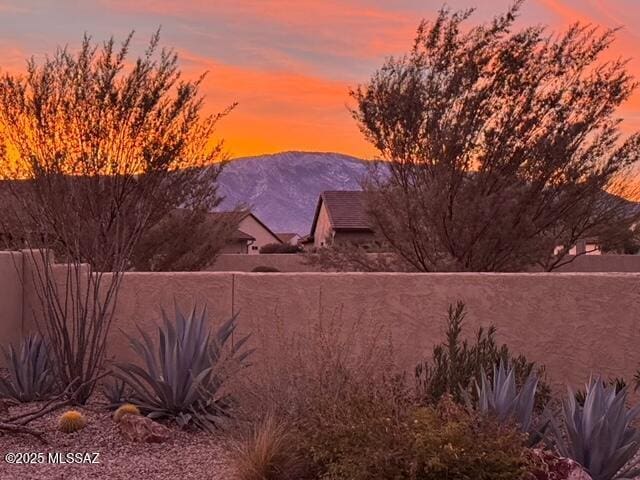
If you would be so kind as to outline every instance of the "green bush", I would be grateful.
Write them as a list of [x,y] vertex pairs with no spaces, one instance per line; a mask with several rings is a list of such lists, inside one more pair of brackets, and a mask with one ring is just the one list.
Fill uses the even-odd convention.
[[302,250],[298,245],[294,245],[287,243],[270,243],[262,246],[259,251],[262,254],[293,254],[301,252]]
[[310,454],[320,468],[318,478],[329,480],[405,479],[411,480],[470,479],[478,480],[519,479],[526,473],[528,464],[527,450],[523,445],[523,436],[515,429],[469,413],[445,396],[436,406],[421,407],[409,410],[406,416],[380,416],[373,405],[364,399],[357,409],[349,409],[353,415],[347,423],[326,425],[312,436],[315,443],[310,449]]
[[545,371],[544,367],[529,361],[522,355],[514,355],[506,345],[498,346],[495,337],[496,329],[492,326],[487,329],[479,328],[472,344],[462,339],[463,323],[466,314],[465,305],[459,301],[456,306],[449,307],[446,331],[446,340],[434,347],[431,362],[425,361],[417,365],[415,371],[417,394],[423,404],[434,404],[445,394],[450,394],[457,403],[464,403],[469,393],[475,398],[474,385],[481,382],[482,371],[488,372],[491,381],[494,368],[502,362],[515,368],[516,386],[522,387],[533,372],[538,376],[538,385],[536,395],[536,410],[540,412],[550,397],[550,388],[544,381]]
[[250,271],[255,272],[280,272],[280,270],[274,267],[268,266],[256,266]]

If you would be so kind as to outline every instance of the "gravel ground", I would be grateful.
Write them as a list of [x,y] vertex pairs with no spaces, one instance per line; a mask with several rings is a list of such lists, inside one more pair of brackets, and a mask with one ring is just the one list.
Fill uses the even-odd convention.
[[[225,480],[229,478],[220,444],[215,437],[204,433],[182,431],[172,428],[172,436],[168,442],[161,444],[136,443],[125,441],[118,432],[117,425],[111,418],[111,413],[98,405],[89,405],[85,408],[76,408],[87,416],[88,424],[83,430],[70,434],[65,434],[57,430],[57,418],[64,410],[57,411],[30,423],[30,427],[46,432],[48,445],[41,444],[37,439],[26,435],[0,434],[0,480],[7,480],[80,480],[89,479],[130,480],[163,479],[198,480]],[[58,463],[26,464],[8,464],[5,458],[7,453],[28,453],[42,452],[47,461],[50,453],[99,453],[98,464],[62,464]],[[24,411],[24,406],[10,407],[10,415]]]

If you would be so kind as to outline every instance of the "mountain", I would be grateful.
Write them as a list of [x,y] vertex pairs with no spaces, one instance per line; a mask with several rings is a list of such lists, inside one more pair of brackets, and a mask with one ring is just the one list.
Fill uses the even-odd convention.
[[276,154],[241,158],[231,161],[224,169],[218,179],[220,193],[226,197],[221,208],[229,209],[242,202],[251,205],[255,214],[270,228],[276,232],[294,232],[304,235],[309,233],[319,195],[323,190],[360,190],[360,181],[367,171],[367,162],[358,158],[335,153],[285,152]]

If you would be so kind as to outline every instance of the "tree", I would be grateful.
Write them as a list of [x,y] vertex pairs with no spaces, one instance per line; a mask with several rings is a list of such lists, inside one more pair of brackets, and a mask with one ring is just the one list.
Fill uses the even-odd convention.
[[[38,290],[42,309],[37,323],[52,345],[58,378],[63,388],[75,383],[85,389],[73,398],[86,402],[104,366],[106,343],[123,274],[129,267],[141,239],[178,207],[189,213],[184,220],[215,207],[220,201],[215,184],[223,162],[222,144],[211,141],[215,125],[233,106],[214,116],[203,116],[199,89],[203,76],[194,81],[181,80],[175,52],[164,49],[158,52],[159,36],[156,32],[144,54],[129,66],[126,61],[131,35],[117,48],[112,38],[99,48],[86,35],[77,54],[62,48],[41,64],[29,60],[26,75],[5,74],[0,80],[0,167],[9,201],[2,213],[5,232],[10,231],[13,242],[26,244],[35,268],[33,278]],[[61,287],[49,262],[51,252],[68,267]]]
[[637,86],[626,70],[626,60],[601,61],[602,54],[614,40],[615,30],[603,31],[575,24],[559,37],[547,34],[544,27],[537,26],[511,31],[522,1],[516,1],[509,11],[490,22],[467,28],[464,24],[473,11],[451,12],[444,8],[433,22],[421,22],[412,50],[405,57],[388,59],[367,83],[350,92],[358,106],[352,111],[363,133],[388,163],[371,174],[364,186],[374,228],[394,252],[419,271],[519,271],[537,264],[550,271],[571,260],[566,253],[580,238],[608,236],[625,231],[639,216],[620,196],[633,194],[625,177],[640,156],[640,134],[622,138],[615,112]]
[[133,269],[137,271],[198,271],[212,264],[217,254],[231,239],[246,211],[239,207],[235,211],[213,214],[209,211],[176,209],[147,231],[141,238],[133,252],[131,262]]

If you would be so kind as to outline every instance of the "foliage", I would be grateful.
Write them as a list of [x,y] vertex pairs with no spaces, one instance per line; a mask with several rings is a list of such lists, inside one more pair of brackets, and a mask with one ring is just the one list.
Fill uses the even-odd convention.
[[255,272],[280,272],[280,270],[274,267],[270,266],[264,266],[260,265],[255,267],[250,271]]
[[124,415],[140,415],[141,413],[137,406],[127,403],[122,405],[115,411],[113,415],[113,419],[116,423],[119,422]]
[[[216,123],[229,109],[218,115],[202,115],[201,77],[193,81],[182,80],[176,55],[171,49],[159,49],[159,34],[153,36],[146,51],[138,59],[128,59],[131,35],[119,47],[113,38],[98,46],[87,36],[76,53],[62,47],[39,63],[33,58],[28,62],[26,73],[5,73],[0,80],[0,178],[4,180],[0,226],[13,240],[28,247],[41,314],[36,317],[38,327],[50,344],[56,379],[63,389],[74,383],[83,387],[72,397],[82,404],[88,400],[103,370],[106,348],[122,273],[133,266],[141,239],[178,207],[194,214],[211,209],[221,202],[215,184],[225,158],[221,144],[212,140]],[[54,275],[50,263],[54,255],[68,267]]]
[[[601,380],[604,386],[608,385],[614,387],[616,393],[617,393],[627,388],[626,382],[623,378],[615,377],[616,378],[611,378],[606,382],[603,380]],[[582,389],[578,389],[575,393],[575,397],[576,401],[579,406],[584,406],[586,398],[586,391]]]
[[531,372],[520,389],[516,385],[516,375],[515,368],[508,365],[501,359],[497,368],[494,364],[492,382],[488,379],[486,373],[482,370],[480,385],[476,381],[477,403],[478,412],[489,415],[501,423],[514,424],[521,431],[528,434],[528,445],[534,445],[540,441],[548,424],[534,425],[534,410],[538,380],[535,372]]
[[59,430],[65,433],[72,433],[78,431],[82,429],[86,426],[87,422],[86,418],[81,412],[74,410],[69,410],[62,414],[59,418],[58,424]]
[[458,403],[465,403],[467,394],[471,391],[474,384],[482,381],[482,372],[493,372],[494,367],[501,361],[509,365],[514,369],[516,385],[520,387],[524,385],[531,374],[535,373],[538,379],[538,387],[536,391],[536,407],[541,410],[550,398],[550,389],[542,379],[544,375],[544,367],[529,361],[522,355],[515,356],[506,345],[498,346],[495,339],[496,328],[490,327],[487,331],[479,327],[474,343],[470,344],[467,340],[462,340],[463,325],[466,314],[465,305],[459,301],[456,306],[449,307],[445,341],[434,347],[431,362],[425,361],[417,365],[415,372],[418,394],[424,403],[436,403],[444,394],[450,394]]
[[280,466],[291,460],[295,465],[295,473],[280,471],[301,480],[332,479],[366,480],[374,478],[406,479],[477,478],[520,478],[526,467],[525,436],[511,425],[499,423],[484,415],[466,412],[462,405],[454,405],[448,396],[436,405],[417,408],[412,390],[403,375],[398,375],[393,346],[388,343],[384,328],[359,318],[351,330],[338,318],[320,320],[314,325],[298,330],[289,337],[275,326],[268,328],[275,338],[264,347],[264,360],[252,370],[245,393],[240,398],[244,416],[253,422],[253,432],[259,431],[266,415],[285,420],[286,439],[276,435],[263,445],[256,446],[252,436],[241,438],[241,451],[234,447],[235,463],[254,465],[255,458],[278,457]]
[[11,344],[8,351],[3,348],[6,366],[9,374],[8,378],[0,377],[0,398],[6,398],[19,402],[29,402],[44,399],[56,391],[55,377],[51,363],[52,358],[49,352],[49,348],[45,341],[38,335],[29,335],[23,339],[18,349]]
[[114,378],[103,383],[102,391],[108,402],[108,408],[115,409],[127,401],[130,396],[131,392],[126,383],[121,378]]
[[244,213],[240,206],[236,211],[211,213],[206,206],[193,209],[176,209],[168,214],[142,236],[132,255],[132,268],[137,271],[199,271],[212,264],[220,251],[231,240]]
[[293,254],[301,252],[302,250],[300,246],[287,243],[270,243],[264,245],[260,248],[259,253],[264,254]]
[[367,140],[378,150],[384,163],[366,179],[364,187],[368,194],[367,206],[374,229],[398,256],[420,271],[522,271],[537,265],[550,271],[571,260],[567,251],[581,239],[593,237],[608,243],[635,223],[640,213],[621,197],[632,198],[637,187],[626,181],[640,157],[640,133],[623,136],[616,112],[637,87],[623,59],[603,62],[604,51],[614,42],[616,32],[574,24],[559,36],[550,36],[542,25],[514,27],[523,0],[516,0],[510,10],[486,23],[466,25],[473,10],[453,12],[444,7],[433,21],[424,21],[419,25],[413,47],[407,55],[389,58],[370,80],[350,93],[357,104],[353,114]]
[[325,247],[318,248],[305,252],[305,263],[314,267],[318,267],[323,271],[345,271],[352,272],[356,271],[371,272],[404,271],[416,271],[415,267],[410,264],[384,246],[378,244],[374,241],[368,244],[357,244],[349,242],[338,242]]
[[378,415],[379,411],[363,398],[359,408],[349,408],[349,415],[345,422],[327,425],[315,435],[315,445],[312,452],[316,460],[322,460],[324,467],[320,478],[333,479],[367,480],[373,478],[386,478],[416,480],[433,480],[447,478],[500,479],[520,479],[526,471],[527,463],[526,451],[521,434],[511,427],[469,414],[445,396],[436,406],[424,407],[408,411],[407,416],[397,418]]
[[199,314],[195,306],[187,318],[176,305],[174,317],[172,321],[162,309],[163,325],[158,327],[158,342],[155,346],[149,335],[138,327],[142,340],[130,338],[131,347],[136,352],[144,367],[134,363],[122,363],[117,365],[116,374],[134,391],[129,399],[151,418],[170,417],[181,426],[192,424],[202,429],[212,430],[227,413],[231,399],[224,392],[225,383],[231,375],[241,368],[250,351],[241,351],[249,336],[233,340],[232,336],[236,328],[236,316],[221,325],[215,333],[210,330],[205,307]]
[[[640,406],[628,410],[625,404],[627,396],[626,388],[616,392],[616,385],[607,385],[599,379],[592,379],[586,387],[584,406],[580,406],[576,400],[575,394],[570,388],[563,405],[562,428],[552,421],[553,441],[559,453],[576,461],[585,467],[594,480],[610,480],[636,455],[640,447],[640,430],[631,425],[640,412]],[[632,478],[640,472],[626,471],[622,478]],[[567,431],[565,436],[562,430]]]
[[269,414],[253,425],[250,432],[233,441],[230,450],[231,466],[234,471],[236,480],[299,480],[304,470],[304,462],[297,456],[296,445],[297,440],[296,436],[287,423],[278,420],[273,414]]

